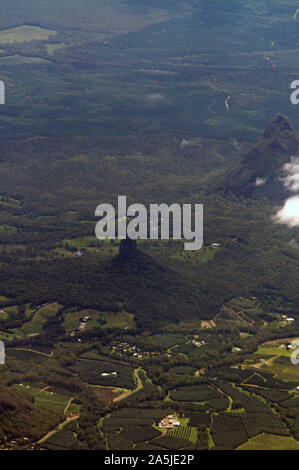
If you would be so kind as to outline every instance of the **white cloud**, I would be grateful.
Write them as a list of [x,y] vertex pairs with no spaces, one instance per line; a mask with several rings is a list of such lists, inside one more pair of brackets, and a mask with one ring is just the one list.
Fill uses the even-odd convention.
[[182,140],[180,145],[182,149],[183,149],[191,145],[193,145],[192,141],[189,141],[185,139]]
[[158,93],[155,93],[148,95],[146,98],[147,103],[154,105],[158,104],[162,102],[167,102],[167,100],[164,95]]
[[292,156],[290,162],[284,165],[283,169],[286,174],[286,175],[282,180],[287,189],[292,192],[299,192],[299,156]]
[[265,184],[267,180],[266,178],[258,178],[260,177],[256,178],[255,185],[255,186],[259,187],[257,186],[261,186]]
[[296,195],[286,200],[283,207],[281,208],[273,218],[273,220],[277,223],[284,224],[290,227],[291,228],[299,226],[299,195]]
[[285,175],[281,180],[288,191],[296,194],[285,201],[283,206],[276,214],[272,219],[277,223],[284,224],[291,228],[299,226],[299,157],[298,152],[296,156],[291,156],[291,160],[283,166],[283,171]]

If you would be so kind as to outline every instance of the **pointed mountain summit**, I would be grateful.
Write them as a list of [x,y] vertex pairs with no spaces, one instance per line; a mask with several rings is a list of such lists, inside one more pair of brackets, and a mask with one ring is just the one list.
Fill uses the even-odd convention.
[[138,254],[138,249],[136,240],[131,240],[131,239],[127,237],[126,239],[122,240],[121,240],[119,248],[119,256],[123,258],[129,259],[134,258],[139,255]]
[[226,183],[225,189],[227,193],[232,193],[238,196],[251,197],[257,198],[265,196],[274,199],[283,199],[288,193],[281,180],[283,173],[283,166],[299,151],[299,140],[297,135],[287,117],[279,115],[267,126],[264,132],[258,140],[250,149],[241,161],[228,173]]

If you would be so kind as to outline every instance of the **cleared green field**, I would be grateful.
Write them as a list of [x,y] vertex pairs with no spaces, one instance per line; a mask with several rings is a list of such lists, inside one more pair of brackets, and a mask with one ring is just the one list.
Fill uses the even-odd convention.
[[109,257],[114,256],[118,254],[119,246],[119,240],[111,240],[107,239],[99,240],[94,236],[87,236],[83,237],[79,237],[71,239],[66,239],[61,242],[57,247],[55,251],[62,253],[66,256],[74,256],[73,252],[65,249],[67,246],[73,250],[80,249],[84,249],[86,253],[92,252],[93,256],[96,252],[96,255],[102,258],[109,256]]
[[184,261],[190,263],[197,264],[206,263],[213,259],[216,254],[220,251],[220,248],[203,247],[202,249],[195,251],[188,251],[184,250],[184,242],[180,240],[139,240],[138,245],[145,251],[150,254],[159,255],[159,253],[170,256],[173,260]]
[[4,311],[5,310],[0,310],[0,320],[7,320],[7,319],[9,316],[8,312]]
[[[16,200],[18,199],[10,198],[11,197],[0,196],[0,205],[14,207],[20,207],[21,205],[20,201]],[[4,52],[3,50],[2,53]]]
[[[86,248],[90,246],[93,246],[93,248],[96,244],[97,240],[95,236],[86,236],[84,237],[79,237],[71,239],[65,239],[62,244],[67,243],[70,247],[75,248]],[[107,243],[109,243],[109,242],[107,239]]]
[[182,261],[191,262],[197,264],[206,263],[213,259],[216,254],[220,249],[219,248],[213,249],[214,248],[205,247],[200,250],[192,252],[183,250],[177,251],[175,254],[171,255],[173,259],[176,259]]
[[134,315],[130,313],[122,311],[123,312],[104,312],[102,315],[104,320],[107,322],[103,327],[110,328],[135,328],[136,325],[134,319]]
[[66,332],[69,333],[75,330],[81,324],[80,319],[88,315],[90,318],[88,322],[86,322],[84,331],[87,331],[95,327],[99,327],[100,325],[99,321],[100,317],[100,312],[90,309],[86,309],[77,311],[70,309],[64,315],[64,321],[62,325]]
[[51,56],[55,53],[55,51],[60,49],[66,46],[64,43],[59,43],[55,44],[55,43],[53,44],[49,43],[51,44],[47,44],[46,46],[48,54]]
[[244,332],[240,332],[240,337],[243,338],[247,338],[253,336],[251,334]]
[[64,321],[62,325],[68,334],[73,331],[80,325],[80,319],[85,316],[91,317],[85,325],[84,332],[100,326],[104,328],[134,328],[135,326],[134,315],[130,313],[124,311],[118,312],[102,312],[90,309],[79,310],[79,311],[69,309],[71,310],[66,311],[64,315]]
[[18,311],[18,306],[16,305],[11,305],[13,306],[6,307],[4,308],[5,312],[10,313],[14,313],[15,315]]
[[39,65],[43,63],[51,63],[48,60],[37,57],[28,57],[17,54],[13,56],[9,56],[1,57],[0,60],[0,64],[3,65],[24,65],[28,64],[32,65],[36,64]]
[[40,388],[34,387],[28,385],[14,384],[11,388],[13,389],[25,391],[33,397],[35,398],[36,395],[41,391]]
[[[183,242],[175,240],[138,240],[138,245],[141,250],[151,255],[158,256],[160,253],[167,256],[171,256],[172,259],[179,261],[184,261],[190,263],[197,264],[206,263],[212,260],[220,249],[218,248],[214,249],[210,247],[205,247],[200,250],[192,252],[186,252],[183,247]],[[120,240],[117,239],[113,240],[105,239],[99,240],[93,236],[87,236],[70,239],[65,239],[56,250],[62,249],[66,244],[73,249],[84,249],[88,251],[96,251],[99,256],[114,256],[118,254]],[[64,251],[63,255],[69,255],[70,252]]]
[[51,409],[55,411],[63,413],[64,410],[70,398],[63,395],[56,394],[56,393],[52,395],[51,392],[44,391],[40,391],[35,397],[35,403],[40,406]]
[[168,431],[167,432],[167,436],[179,439],[188,440],[195,444],[197,439],[197,431],[195,427],[191,427],[187,424],[189,420],[190,419],[186,419],[182,418],[180,420],[181,425],[172,429]]
[[68,413],[79,414],[80,410],[80,406],[79,404],[71,403],[67,410]]
[[0,31],[0,43],[5,44],[9,43],[22,42],[27,42],[33,40],[48,40],[51,36],[55,36],[57,33],[57,31],[47,29],[38,27],[36,26],[25,25],[11,28]]
[[[290,358],[294,350],[292,349],[287,349],[287,345],[297,341],[299,345],[299,338],[293,337],[291,338],[285,338],[261,344],[257,350],[256,354],[260,356],[270,356],[280,358],[278,357],[285,358]],[[272,366],[272,361],[270,361],[270,362]]]
[[36,404],[43,407],[48,408],[57,412],[63,413],[64,410],[70,398],[68,396],[55,393],[40,389],[35,387],[18,385],[15,385],[12,387],[20,390],[25,391],[33,397]]
[[0,331],[0,340],[4,341],[5,342],[9,342],[13,340],[14,335],[12,334],[7,333]]
[[259,347],[257,351],[257,354],[262,355],[273,356],[277,356],[290,357],[292,352],[291,350],[287,350],[285,346],[281,347],[269,347],[261,346],[263,347]]
[[262,434],[250,440],[246,443],[239,447],[237,450],[299,450],[299,442],[294,439],[295,438],[282,436],[267,434]]
[[8,302],[10,299],[7,297],[3,295],[0,295],[0,301],[1,303]]
[[17,233],[17,228],[12,226],[6,225],[0,225],[0,233],[7,234],[13,234]]
[[293,365],[288,357],[281,356],[275,359],[267,366],[266,365],[261,367],[261,370],[265,370],[265,371],[273,373],[277,377],[282,380],[287,381],[294,381],[299,380],[299,367]]
[[[9,318],[7,317],[11,314],[16,315],[14,314],[18,314],[19,309],[18,305],[11,305],[13,306],[4,307],[1,309],[0,310],[0,316],[2,314],[6,316],[1,318]],[[32,307],[28,304],[26,304],[25,309],[25,316],[26,318],[30,318],[33,312],[33,311]]]
[[43,332],[43,326],[47,319],[55,315],[57,311],[61,308],[61,305],[56,302],[50,304],[40,308],[34,315],[31,321],[25,323],[19,328],[12,330],[16,336],[24,337],[32,334],[38,334]]

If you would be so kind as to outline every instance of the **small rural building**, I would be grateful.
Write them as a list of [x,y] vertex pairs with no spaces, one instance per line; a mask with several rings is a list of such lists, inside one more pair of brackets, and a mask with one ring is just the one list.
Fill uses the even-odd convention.
[[158,426],[164,430],[172,429],[175,426],[180,426],[180,422],[176,416],[172,415],[169,415],[167,416],[161,420]]
[[212,243],[211,246],[213,249],[219,248],[220,246],[220,244],[218,243]]

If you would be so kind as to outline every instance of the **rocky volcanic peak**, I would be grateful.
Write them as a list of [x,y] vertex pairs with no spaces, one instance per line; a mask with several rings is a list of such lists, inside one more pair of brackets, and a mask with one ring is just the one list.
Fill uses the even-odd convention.
[[132,240],[128,238],[121,240],[119,248],[119,256],[120,256],[127,259],[134,258],[138,255],[138,251],[137,244],[136,240]]
[[286,137],[291,134],[294,134],[294,131],[287,117],[280,115],[279,115],[268,125],[263,134],[264,138],[274,138],[278,135],[283,135]]
[[253,197],[261,197],[266,196],[272,199],[280,199],[286,197],[287,191],[281,180],[283,166],[290,161],[292,155],[295,155],[299,149],[299,140],[287,117],[278,115],[267,127],[261,136],[244,157],[228,174],[226,185],[226,192],[231,192],[238,196]]

